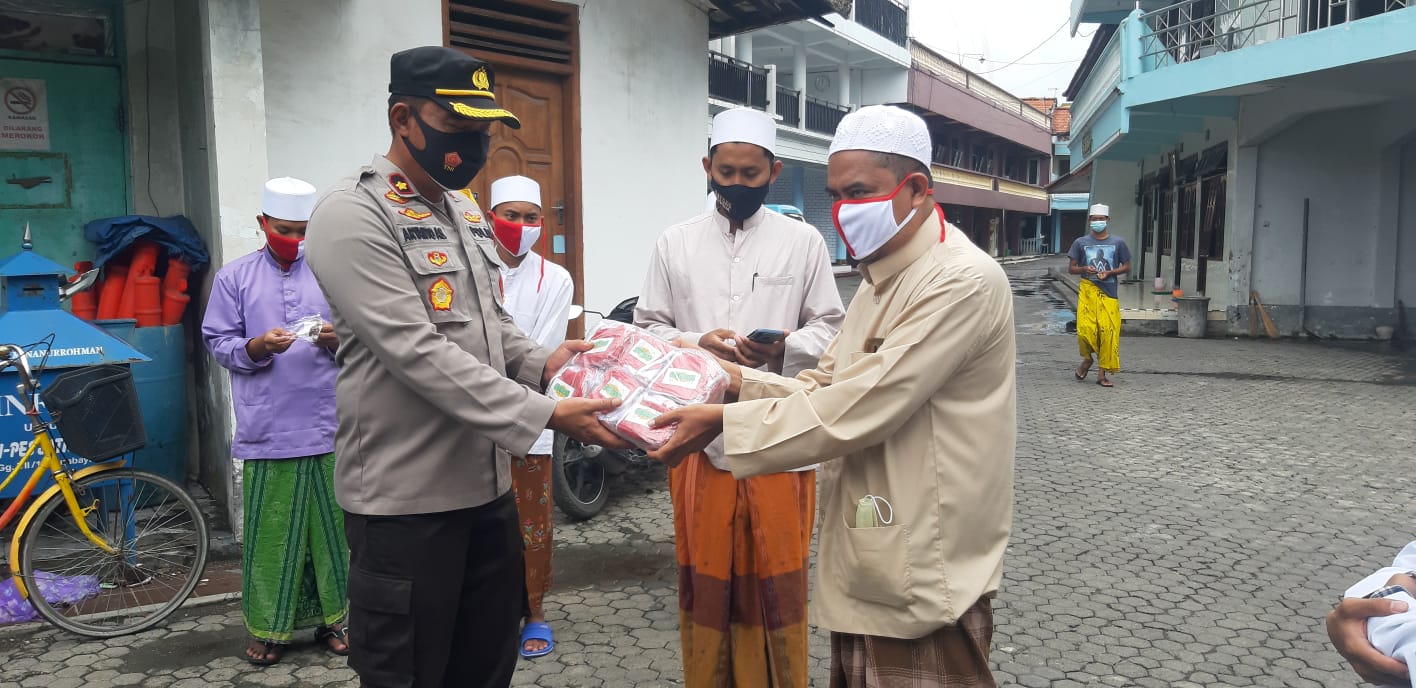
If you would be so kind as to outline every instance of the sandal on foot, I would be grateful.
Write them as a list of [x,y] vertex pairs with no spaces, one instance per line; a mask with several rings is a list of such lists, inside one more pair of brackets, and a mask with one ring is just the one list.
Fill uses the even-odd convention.
[[[521,636],[521,642],[520,653],[523,658],[533,658],[547,655],[554,651],[555,645],[552,631],[549,625],[543,622],[527,622],[524,627]],[[526,645],[529,640],[538,640],[543,641],[548,645],[544,648],[536,651],[528,651]]]
[[1097,384],[1105,388],[1111,388],[1115,386],[1110,380],[1106,379],[1099,379]]
[[1077,381],[1085,381],[1090,371],[1090,366],[1083,368],[1082,366],[1078,366],[1074,371],[1074,375]]
[[[284,653],[284,645],[270,641],[254,640],[245,650],[242,655],[250,664],[261,666],[270,666],[279,662]],[[259,657],[253,656],[252,651],[260,651]]]
[[[322,626],[317,629],[316,634],[316,640],[324,643],[329,652],[338,656],[348,656],[349,652],[349,634],[347,626],[340,625],[338,626]],[[343,650],[337,649],[331,641],[337,641],[345,646]]]

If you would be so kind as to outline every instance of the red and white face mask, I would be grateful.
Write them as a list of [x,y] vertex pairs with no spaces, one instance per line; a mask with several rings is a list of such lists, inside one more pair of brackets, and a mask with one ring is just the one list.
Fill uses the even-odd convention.
[[833,206],[832,218],[836,228],[846,245],[851,257],[858,260],[873,255],[911,221],[919,208],[913,208],[903,220],[897,223],[895,219],[893,201],[908,182],[907,176],[889,195],[871,198],[837,201]]
[[493,232],[495,237],[504,249],[518,257],[526,255],[539,239],[542,231],[542,225],[525,225],[508,221],[493,214]]

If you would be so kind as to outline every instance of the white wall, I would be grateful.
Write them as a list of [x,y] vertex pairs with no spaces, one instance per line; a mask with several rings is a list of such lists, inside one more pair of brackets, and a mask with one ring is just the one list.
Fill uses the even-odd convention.
[[854,94],[857,105],[894,104],[906,102],[908,95],[908,86],[909,70],[900,68],[864,70],[860,72],[861,91]]
[[261,45],[265,61],[266,145],[271,177],[297,176],[323,190],[388,149],[388,59],[395,52],[425,45],[442,45],[442,3],[438,0],[401,0],[394,15],[386,0],[261,0]]
[[707,182],[700,162],[708,142],[703,120],[707,109],[707,14],[682,0],[623,0],[576,3],[581,5],[580,60],[582,194],[586,307],[606,312],[621,300],[639,294],[651,249],[659,234],[668,226],[702,210]]
[[443,44],[442,3],[438,0],[402,0],[394,12],[388,0],[261,0],[261,38],[265,79],[266,141],[269,176],[296,176],[324,189],[388,149],[389,141],[386,116],[390,56],[406,48]]
[[185,179],[182,156],[181,137],[176,134],[183,123],[179,107],[178,68],[173,0],[137,0],[123,4],[124,43],[126,50],[126,70],[130,175],[131,208],[138,214],[169,216],[185,213],[184,190]]
[[[1299,305],[1302,246],[1303,200],[1310,199],[1307,305],[1370,308],[1390,307],[1394,298],[1394,271],[1416,269],[1416,265],[1395,265],[1397,227],[1383,218],[1383,205],[1397,206],[1399,190],[1385,162],[1402,139],[1416,132],[1416,125],[1409,116],[1413,103],[1396,103],[1385,106],[1341,110],[1308,116],[1260,145],[1255,198],[1255,231],[1253,253],[1253,288],[1261,293],[1266,303]],[[1408,208],[1416,199],[1401,198]]]

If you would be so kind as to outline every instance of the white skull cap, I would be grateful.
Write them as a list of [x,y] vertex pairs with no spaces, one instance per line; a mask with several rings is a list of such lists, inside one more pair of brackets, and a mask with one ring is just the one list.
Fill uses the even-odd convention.
[[494,209],[502,203],[519,201],[534,204],[538,208],[542,208],[541,190],[537,181],[524,176],[517,175],[500,178],[494,181],[490,190],[491,208]]
[[829,155],[839,151],[860,150],[894,154],[917,160],[927,168],[931,167],[932,147],[930,134],[924,120],[916,114],[895,106],[874,105],[864,107],[846,115],[839,124],[829,150]]
[[304,222],[309,220],[318,199],[316,187],[307,182],[291,177],[273,178],[265,183],[261,210],[264,215],[272,218],[289,221]]
[[1089,216],[1096,216],[1109,217],[1109,206],[1104,204],[1095,204],[1090,207]]
[[776,133],[776,124],[772,117],[761,111],[744,108],[734,108],[718,113],[713,119],[710,149],[722,143],[746,143],[758,145],[775,155]]

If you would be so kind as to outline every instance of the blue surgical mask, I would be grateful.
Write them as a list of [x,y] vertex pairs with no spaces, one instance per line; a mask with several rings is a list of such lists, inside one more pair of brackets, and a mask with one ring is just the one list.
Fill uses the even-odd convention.
[[1095,233],[1100,233],[1106,230],[1108,222],[1104,220],[1099,221],[1090,221],[1089,226],[1090,230]]

